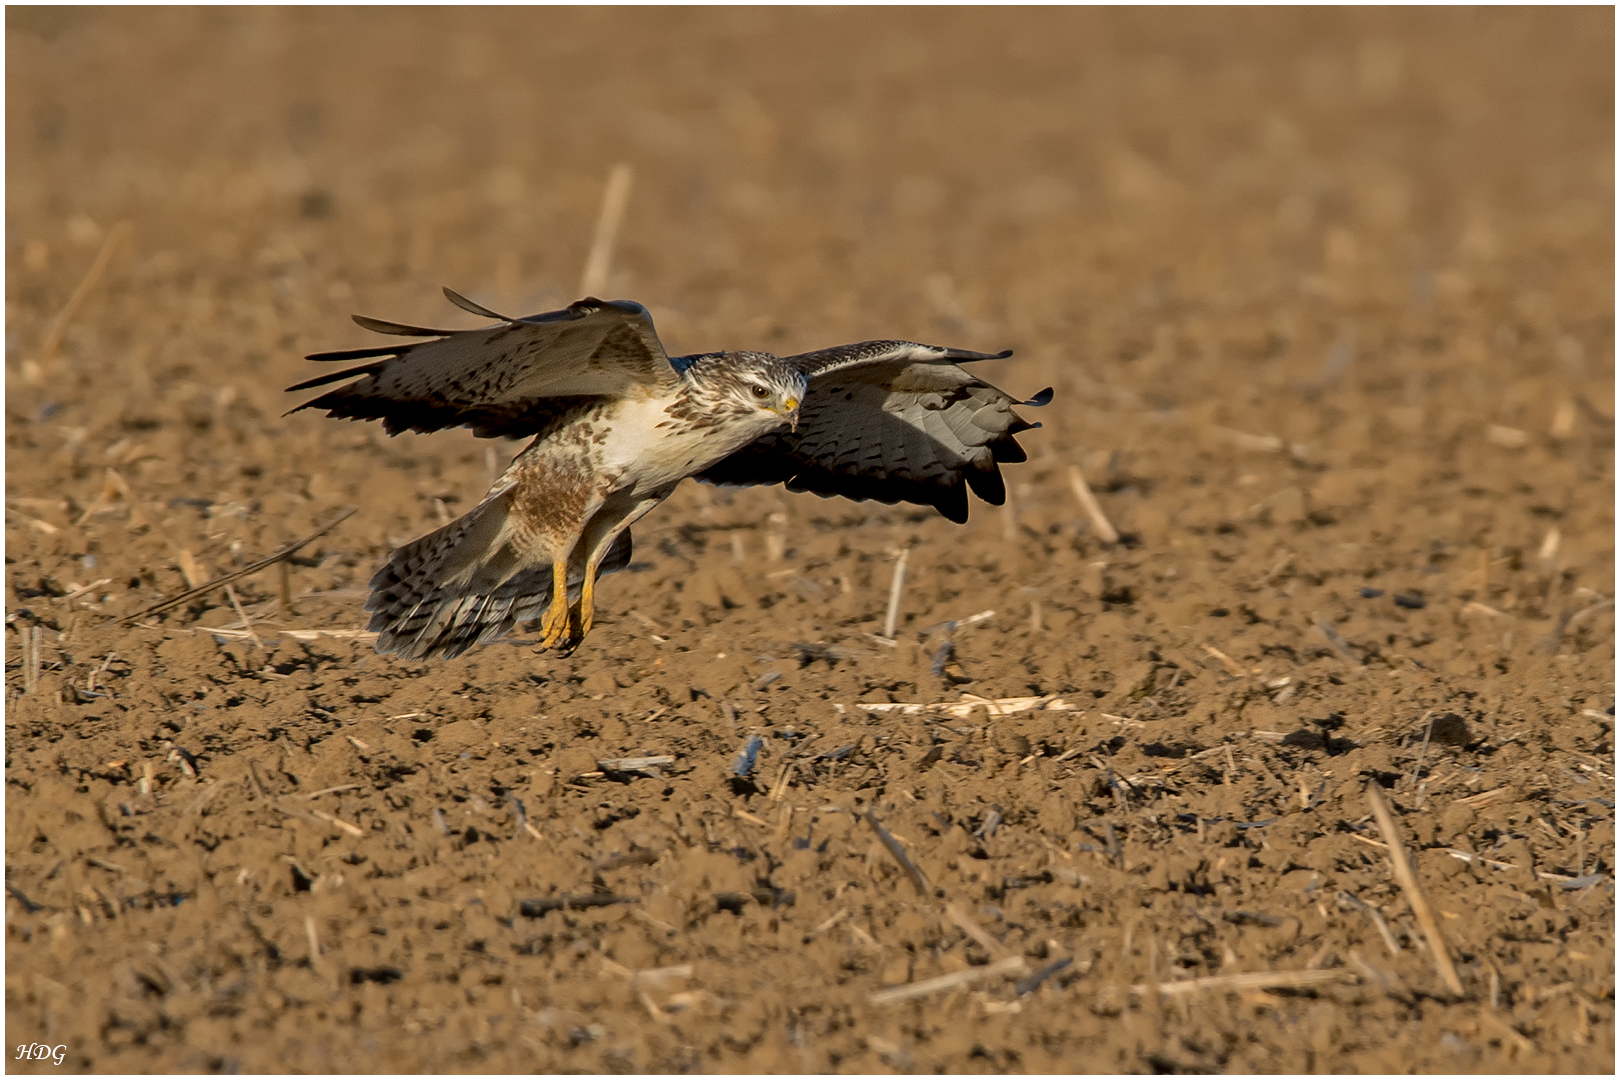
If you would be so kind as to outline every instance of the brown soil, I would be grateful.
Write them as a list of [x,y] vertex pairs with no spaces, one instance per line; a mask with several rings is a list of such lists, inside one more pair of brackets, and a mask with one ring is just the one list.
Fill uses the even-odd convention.
[[[10,1060],[14,1070],[1597,1071],[1614,1067],[1612,11],[78,10],[7,10],[6,1037],[65,1047],[65,1064]],[[390,548],[473,504],[486,485],[485,445],[461,433],[388,439],[374,426],[282,414],[309,350],[371,344],[349,312],[431,324],[448,318],[441,282],[499,308],[540,310],[574,298],[607,173],[623,160],[636,174],[610,292],[647,303],[672,350],[755,346],[783,352],[884,335],[1019,352],[991,377],[1018,394],[1057,385],[1006,513],[979,505],[966,528],[911,508],[689,486],[637,528],[637,565],[604,583],[598,629],[566,659],[514,640],[442,664],[391,661],[359,637],[365,581]],[[116,620],[204,578],[273,551],[353,505],[359,512],[299,557],[285,613],[274,570],[236,586],[259,641],[221,593],[131,628]],[[1369,782],[1390,801],[1464,989],[1447,991],[1369,813]],[[1053,973],[1033,991],[1004,968],[949,992],[876,1005],[873,991],[1000,961]],[[861,703],[959,701],[963,695],[1059,697],[1016,715],[868,713]],[[1140,994],[1139,984],[1302,970],[1332,973],[1313,985]],[[911,548],[898,646],[877,643],[896,549]],[[1077,464],[1124,539],[1104,545],[1069,486]],[[932,884],[920,892],[862,817],[871,809]],[[659,776],[602,770],[604,758],[673,756]],[[626,903],[541,913],[523,903],[602,894]],[[108,238],[120,238],[101,278],[69,302]],[[746,780],[731,767],[753,735],[766,740]],[[40,629],[37,680],[21,644]]]

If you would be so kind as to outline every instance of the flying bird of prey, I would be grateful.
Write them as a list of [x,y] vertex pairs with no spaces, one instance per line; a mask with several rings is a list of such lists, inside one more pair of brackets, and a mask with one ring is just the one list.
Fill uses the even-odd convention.
[[1045,405],[1050,389],[1023,403],[968,373],[958,363],[1008,357],[897,341],[870,341],[785,357],[750,350],[667,357],[646,308],[634,302],[584,299],[563,310],[514,320],[445,290],[451,302],[496,324],[464,331],[426,329],[355,316],[358,325],[381,333],[429,340],[311,355],[314,361],[370,361],[299,383],[289,391],[345,383],[293,409],[322,408],[332,417],[382,420],[388,434],[468,427],[479,437],[532,438],[476,507],[456,520],[396,550],[370,581],[369,612],[379,651],[409,658],[451,657],[508,633],[517,622],[540,618],[542,647],[574,645],[592,628],[596,579],[630,563],[632,525],[689,477],[718,485],[787,485],[788,490],[935,506],[949,520],[967,521],[967,487],[991,505],[1006,499],[998,463],[1027,460],[1014,435],[1035,426],[1014,413],[1013,405]]

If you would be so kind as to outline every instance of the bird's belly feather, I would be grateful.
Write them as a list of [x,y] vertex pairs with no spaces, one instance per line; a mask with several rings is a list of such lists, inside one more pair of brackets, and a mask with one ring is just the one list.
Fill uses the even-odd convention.
[[702,471],[778,425],[766,416],[758,422],[707,423],[669,414],[674,397],[640,397],[607,402],[590,409],[545,434],[514,462],[514,468],[528,474],[526,486],[539,496],[538,488],[552,488],[559,480],[568,487],[594,486],[598,501],[615,495],[639,499],[666,492],[681,480]]
[[697,424],[669,415],[670,398],[639,401],[622,401],[612,413],[603,447],[603,462],[620,477],[616,487],[639,496],[670,487],[732,453],[762,433],[751,425],[724,424],[720,425]]

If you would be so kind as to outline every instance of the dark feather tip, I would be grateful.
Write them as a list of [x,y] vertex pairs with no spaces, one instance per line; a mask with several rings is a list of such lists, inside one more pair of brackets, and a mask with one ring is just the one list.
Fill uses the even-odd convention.
[[1048,387],[1036,394],[1030,399],[1023,402],[1022,405],[1030,407],[1042,407],[1048,404],[1053,400],[1054,394],[1054,388]]
[[359,376],[369,375],[376,371],[380,365],[363,365],[363,366],[324,374],[289,387],[283,392],[294,392],[317,387]]
[[448,336],[452,331],[440,330],[406,325],[356,314],[351,316],[352,320],[361,327],[375,332],[397,336],[424,337]]
[[510,322],[515,321],[508,317],[497,313],[463,296],[447,287],[442,287],[443,294],[455,305],[473,314],[503,322]]
[[392,345],[357,349],[322,352],[305,356],[307,360],[319,362],[337,362],[383,356],[395,356],[412,347],[411,345]]

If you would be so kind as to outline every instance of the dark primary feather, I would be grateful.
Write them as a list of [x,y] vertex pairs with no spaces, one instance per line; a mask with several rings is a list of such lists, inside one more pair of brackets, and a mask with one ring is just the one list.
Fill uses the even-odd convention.
[[[445,297],[457,306],[473,314],[503,322],[517,321],[507,316],[502,315],[482,306],[447,287],[441,287]],[[588,305],[601,306],[603,302],[593,297],[577,302],[581,305]]]
[[[451,335],[457,331],[416,327],[373,318],[357,314],[351,316],[352,321],[363,328],[389,335],[413,337],[442,337]],[[322,353],[308,359],[330,359],[336,354]],[[387,347],[390,352],[397,347]]]
[[[330,372],[299,383],[287,388],[285,392],[295,392],[353,378],[380,370],[384,366],[380,363]],[[306,358],[313,360],[346,360],[398,355],[400,348],[393,346],[352,350],[335,353],[314,354]],[[313,401],[290,410],[288,414],[313,406],[317,403]]]
[[983,354],[903,342],[883,341],[861,343],[783,358],[808,376],[809,386],[796,430],[770,433],[699,474],[697,478],[710,483],[736,485],[785,483],[790,490],[893,503],[901,501],[933,506],[952,521],[965,522],[968,511],[967,489],[994,506],[1005,502],[1005,486],[997,464],[1027,460],[1014,436],[1035,426],[1013,413],[1012,405],[1042,405],[1051,399],[1049,390],[1023,403],[961,369],[960,362],[1003,358],[1011,353]]
[[290,392],[340,382],[347,383],[293,409],[318,408],[335,417],[382,420],[389,434],[407,430],[426,432],[457,426],[471,427],[477,435],[518,437],[536,433],[559,414],[588,399],[625,395],[637,386],[669,390],[681,377],[665,354],[645,307],[629,301],[582,300],[565,309],[513,321],[446,289],[447,297],[468,311],[501,321],[496,325],[467,331],[444,331],[357,317],[358,324],[382,333],[430,340],[316,354],[309,358],[316,361],[370,360],[374,362],[315,377],[289,388]]

